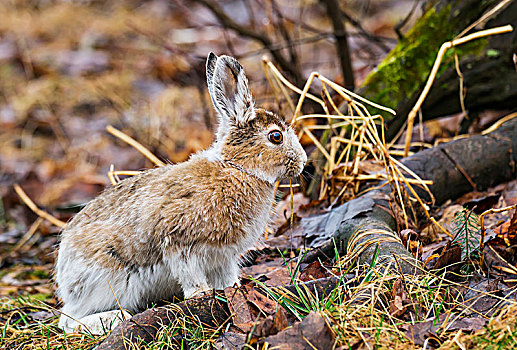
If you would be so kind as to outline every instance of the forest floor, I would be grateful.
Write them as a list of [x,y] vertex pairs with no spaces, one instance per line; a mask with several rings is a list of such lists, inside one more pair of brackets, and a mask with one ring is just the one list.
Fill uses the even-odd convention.
[[[111,183],[107,175],[113,164],[114,170],[143,170],[155,166],[134,148],[107,132],[105,127],[112,125],[135,139],[164,161],[174,163],[186,160],[192,153],[206,148],[212,143],[215,118],[210,106],[205,84],[204,63],[208,52],[239,53],[258,103],[277,110],[275,99],[261,68],[261,47],[219,27],[212,15],[199,6],[189,7],[164,1],[131,1],[89,2],[16,0],[0,4],[0,223],[0,348],[19,349],[90,348],[106,337],[82,333],[66,336],[57,327],[60,305],[52,278],[60,228],[34,214],[16,194],[13,185],[18,184],[37,205],[63,221],[69,220],[80,206],[92,199]],[[517,346],[516,306],[497,308],[497,302],[506,295],[470,306],[478,315],[456,321],[446,330],[435,325],[442,315],[439,309],[454,309],[459,301],[442,297],[448,291],[428,286],[436,282],[429,278],[415,293],[426,300],[428,312],[419,312],[420,322],[410,326],[408,304],[391,304],[397,309],[384,319],[380,313],[371,318],[364,308],[356,316],[364,321],[350,321],[339,308],[318,305],[299,311],[300,319],[316,309],[319,316],[306,319],[315,327],[324,318],[331,330],[306,336],[330,338],[336,347],[356,348],[425,346],[431,334],[431,346],[511,348]],[[295,188],[293,205],[288,190],[280,191],[280,199],[268,237],[259,252],[242,270],[243,281],[252,285],[258,281],[268,287],[342,274],[339,258],[299,265],[295,273],[285,259],[305,247],[305,234],[297,226],[290,231],[290,206],[301,217],[317,210],[317,205]],[[485,223],[493,240],[494,259],[512,263],[501,270],[493,272],[495,279],[478,278],[475,284],[464,276],[482,276],[475,268],[459,271],[463,285],[487,296],[501,284],[514,285],[517,275],[511,252],[516,243],[517,217],[512,210],[491,215]],[[434,216],[449,232],[454,229],[454,220],[463,207],[498,208],[517,204],[517,182],[513,181],[482,192],[475,192],[431,210]],[[376,35],[391,37],[385,42],[389,49],[397,42],[392,28],[410,9],[405,1],[374,2],[361,16],[363,25]],[[317,70],[339,82],[342,78],[335,64],[333,43],[324,40],[308,46],[300,46],[304,75]],[[448,243],[448,237],[426,224],[418,228],[417,238],[408,233],[404,240],[424,264]],[[232,330],[209,331],[192,326],[185,337],[193,348],[229,347],[228,338],[240,346],[254,338]],[[383,59],[387,52],[369,47],[368,42],[355,34],[350,39],[355,76],[358,83]],[[458,118],[452,117],[426,124],[425,131],[429,139],[453,136],[459,128]],[[312,4],[307,13],[307,24],[324,27],[328,24]],[[147,348],[166,348],[177,340],[170,334]],[[390,294],[396,281],[387,279],[382,283]],[[302,140],[308,151],[315,148],[311,142]],[[291,325],[299,322],[289,314],[287,322]],[[494,113],[487,111],[484,118],[493,121]],[[271,335],[272,330],[263,330],[263,337]],[[397,295],[406,302],[412,297]],[[269,316],[279,317],[276,308]],[[392,317],[398,317],[400,324],[394,324]],[[366,271],[361,282],[368,283]]]

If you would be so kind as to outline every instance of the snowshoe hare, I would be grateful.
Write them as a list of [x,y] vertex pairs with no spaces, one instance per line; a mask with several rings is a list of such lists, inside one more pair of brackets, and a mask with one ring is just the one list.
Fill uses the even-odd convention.
[[62,234],[55,275],[58,286],[58,294],[64,303],[59,325],[68,331],[82,325],[97,334],[120,314],[118,303],[122,309],[135,312],[157,301],[177,296],[188,298],[210,289],[221,289],[238,283],[240,256],[255,244],[266,226],[274,195],[274,184],[277,180],[299,176],[308,159],[292,128],[280,117],[268,111],[255,107],[242,66],[234,58],[210,53],[206,65],[208,89],[219,120],[216,140],[209,149],[195,154],[186,162],[153,169],[122,181],[93,200],[67,224]]

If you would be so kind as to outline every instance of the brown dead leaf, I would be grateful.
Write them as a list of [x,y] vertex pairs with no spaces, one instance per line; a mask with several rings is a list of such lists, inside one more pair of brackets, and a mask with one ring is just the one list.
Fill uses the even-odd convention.
[[244,332],[248,332],[252,327],[254,323],[254,320],[250,312],[247,301],[247,296],[245,292],[245,287],[234,288],[232,287],[227,287],[224,291],[227,301],[229,309],[233,316],[233,324]]
[[328,272],[322,264],[318,261],[314,261],[306,266],[303,270],[299,277],[300,280],[305,282],[308,281],[323,278],[330,276]]
[[517,233],[517,212],[516,210],[512,217],[507,228],[506,233],[505,232],[503,238],[504,240],[508,247],[509,246],[516,243]]
[[400,235],[403,242],[407,249],[412,253],[414,257],[418,258],[422,256],[423,248],[422,244],[420,240],[420,234],[415,231],[411,229],[405,229],[401,231]]
[[444,209],[442,216],[438,222],[440,225],[444,227],[450,231],[452,227],[452,223],[457,214],[463,210],[463,206],[461,205],[455,204],[449,206]]
[[273,347],[280,349],[291,350],[306,349],[310,350],[319,349],[331,349],[334,344],[334,336],[330,328],[322,316],[318,313],[311,311],[303,321],[296,324],[292,327],[286,329],[275,335],[270,336],[259,343],[264,344],[266,343]]
[[233,332],[224,332],[216,341],[214,347],[218,350],[240,350],[245,346],[246,342],[246,336],[247,335]]
[[517,210],[509,221],[507,221],[493,231],[497,235],[487,243],[484,253],[484,262],[489,271],[495,275],[507,279],[514,279],[515,275],[517,275]]
[[403,315],[407,310],[406,295],[402,279],[397,279],[394,284],[392,291],[392,295],[393,299],[390,301],[389,308],[390,315],[394,317],[399,317]]
[[262,338],[274,335],[288,327],[288,323],[287,318],[285,312],[283,308],[278,308],[277,312],[273,315],[269,315],[268,317],[257,324],[253,331],[253,333],[250,338],[250,345],[254,344]]
[[278,305],[275,301],[271,299],[259,292],[255,289],[251,289],[248,293],[247,297],[248,301],[255,305],[259,309],[269,315],[274,314],[277,309],[278,309]]
[[494,194],[490,194],[479,198],[475,198],[465,203],[464,207],[473,211],[479,215],[485,211],[489,209],[494,208],[498,202],[500,197],[499,193]]
[[242,269],[243,274],[254,278],[259,280],[263,282],[268,286],[273,286],[286,285],[290,284],[291,277],[287,268],[285,268],[283,258],[276,258],[272,259],[266,258],[266,261],[247,267]]
[[512,279],[517,273],[517,268],[515,264],[516,257],[515,256],[517,252],[515,247],[509,247],[505,246],[500,238],[496,238],[487,245],[484,251],[484,264],[488,270],[492,275],[507,279]]
[[438,320],[434,318],[421,323],[417,323],[414,325],[410,325],[408,330],[406,332],[406,336],[416,344],[421,346],[425,343],[426,339],[435,339],[439,340],[438,334],[438,330],[443,329],[447,331],[463,330],[464,331],[476,331],[482,328],[486,324],[487,320],[482,317],[458,317],[454,315],[450,315],[448,319],[446,314],[440,315]]
[[462,251],[460,246],[456,244],[452,245],[450,241],[443,249],[438,258],[434,264],[433,269],[439,269],[450,266],[453,268],[456,266],[459,268],[458,264],[461,260],[461,255]]

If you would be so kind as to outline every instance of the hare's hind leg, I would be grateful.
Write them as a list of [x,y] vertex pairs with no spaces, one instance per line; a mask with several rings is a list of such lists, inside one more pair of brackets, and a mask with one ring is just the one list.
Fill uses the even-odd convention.
[[67,333],[77,332],[81,331],[90,333],[94,335],[103,335],[116,327],[121,322],[131,318],[131,316],[128,312],[119,310],[111,310],[86,316],[77,320],[69,317],[64,314],[61,315],[59,322],[59,327],[63,329]]

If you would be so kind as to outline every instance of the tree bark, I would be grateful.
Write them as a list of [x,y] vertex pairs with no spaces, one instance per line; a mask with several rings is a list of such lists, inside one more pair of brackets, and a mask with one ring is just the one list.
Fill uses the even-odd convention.
[[[385,116],[388,126],[387,135],[388,139],[393,138],[404,124],[426,81],[441,44],[453,39],[488,10],[498,4],[499,0],[435,0],[427,2],[424,14],[415,24],[378,67],[366,79],[359,91],[360,95],[397,111],[397,117]],[[461,112],[459,93],[459,77],[455,70],[454,53],[458,55],[466,89],[465,106],[469,115],[475,116],[478,112],[488,108],[505,110],[517,108],[517,73],[511,58],[517,47],[517,29],[510,33],[498,35],[476,40],[449,50],[443,61],[437,77],[422,107],[422,111],[424,120]],[[485,29],[508,24],[514,24],[517,17],[517,2],[513,1],[486,23]],[[470,33],[480,29],[472,29]]]
[[[486,135],[477,135],[438,145],[430,149],[419,152],[405,159],[403,163],[421,178],[434,182],[429,188],[438,204],[442,203],[448,199],[454,199],[473,190],[481,190],[517,178],[517,117],[505,123],[497,130]],[[324,228],[332,231],[329,239],[307,255],[306,261],[309,262],[333,253],[336,246],[342,254],[348,253],[350,239],[362,232],[362,239],[354,244],[353,248],[374,240],[386,241],[386,237],[392,236],[397,229],[394,215],[389,209],[389,199],[385,198],[391,194],[389,185],[377,190],[369,192],[365,195],[348,202],[328,213],[319,216],[315,219],[324,224]],[[413,257],[400,242],[389,241],[378,246],[372,245],[358,256],[360,262],[370,263],[376,253],[383,261],[397,260],[394,266],[398,269],[399,264],[403,273],[411,273],[415,271]],[[301,226],[314,226],[310,217],[301,219]],[[426,200],[431,200],[426,191],[415,188],[420,196]],[[366,208],[360,211],[353,211],[354,207]],[[365,201],[371,202],[365,206]],[[356,214],[346,216],[351,212]],[[379,229],[383,230],[380,234]]]

